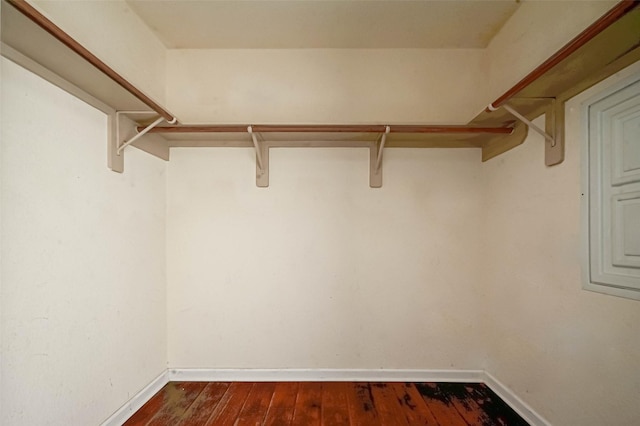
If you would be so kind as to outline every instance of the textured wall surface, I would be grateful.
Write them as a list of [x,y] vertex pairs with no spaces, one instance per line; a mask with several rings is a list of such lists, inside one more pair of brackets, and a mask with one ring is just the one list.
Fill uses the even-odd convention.
[[368,149],[271,149],[269,189],[255,188],[255,161],[251,149],[175,149],[169,167],[168,212],[168,282],[169,366],[179,368],[481,368],[477,351],[478,327],[477,309],[478,229],[480,152],[476,150],[386,150],[383,189],[371,189],[368,185]]
[[640,393],[640,371],[637,366],[640,353],[640,302],[582,290],[581,276],[581,191],[580,172],[582,133],[581,102],[601,89],[615,83],[633,71],[640,72],[640,63],[571,100],[567,105],[566,136],[566,161],[560,165],[549,168],[544,166],[544,144],[541,136],[532,133],[523,145],[483,165],[485,220],[482,252],[485,256],[482,277],[487,293],[482,303],[486,310],[489,354],[486,369],[509,387],[554,425],[631,425],[640,423],[640,409],[637,404]]
[[119,175],[106,168],[106,116],[7,60],[2,59],[2,219],[1,226],[2,286],[0,299],[2,304],[1,423],[8,425],[66,424],[87,425],[100,423],[166,369],[165,256],[165,163],[135,149],[127,150],[127,174]]

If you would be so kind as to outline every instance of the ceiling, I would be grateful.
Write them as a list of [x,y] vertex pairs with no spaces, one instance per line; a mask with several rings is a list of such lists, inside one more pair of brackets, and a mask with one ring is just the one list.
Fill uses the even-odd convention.
[[517,0],[470,0],[364,1],[354,0],[332,1],[281,1],[265,0],[261,1],[173,0],[152,1],[146,0],[127,0],[131,7],[168,48],[221,49],[264,48],[484,48],[519,5]]

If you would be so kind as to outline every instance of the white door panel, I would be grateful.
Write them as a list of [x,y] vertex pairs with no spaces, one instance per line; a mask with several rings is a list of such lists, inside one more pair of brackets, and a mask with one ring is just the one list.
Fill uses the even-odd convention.
[[585,283],[587,289],[640,299],[640,76],[636,76],[625,85],[600,94],[585,103],[588,130],[585,149],[588,153],[588,178],[586,183],[589,202],[588,211],[588,229],[589,255],[588,276]]

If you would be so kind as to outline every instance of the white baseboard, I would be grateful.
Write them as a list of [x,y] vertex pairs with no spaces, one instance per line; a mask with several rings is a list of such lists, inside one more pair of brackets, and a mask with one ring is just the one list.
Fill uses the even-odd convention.
[[506,386],[485,370],[483,382],[507,404],[532,426],[551,426],[551,424],[514,393],[511,389]]
[[126,421],[149,400],[161,389],[169,382],[169,376],[167,371],[164,371],[156,378],[128,401],[112,415],[100,425],[103,426],[121,426]]
[[422,370],[400,369],[168,369],[169,381],[390,381],[403,382],[407,381],[424,382],[483,382],[485,373],[481,370]]

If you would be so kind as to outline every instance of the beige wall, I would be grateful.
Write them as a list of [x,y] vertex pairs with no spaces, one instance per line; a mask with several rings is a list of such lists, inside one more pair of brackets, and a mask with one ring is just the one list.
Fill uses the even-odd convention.
[[255,160],[252,150],[238,148],[218,149],[174,149],[169,167],[167,223],[169,366],[175,368],[384,368],[480,369],[477,271],[480,253],[478,249],[481,162],[479,150],[432,150],[390,149],[385,152],[383,189],[371,189],[368,185],[368,151],[364,149],[271,149],[269,189],[255,187]]
[[172,49],[167,51],[167,105],[184,123],[397,123],[466,124],[494,100],[565,44],[614,5],[616,1],[525,1],[485,49],[190,49]]
[[127,150],[127,174],[109,172],[106,166],[106,115],[2,58],[1,208],[1,319],[2,347],[0,401],[3,425],[95,425],[104,420],[166,369],[165,257],[165,163],[135,149]]
[[[625,425],[640,424],[640,370],[637,363],[640,358],[640,305],[635,301],[586,291],[581,288],[581,184],[580,180],[581,102],[593,93],[623,78],[630,69],[568,102],[567,108],[567,149],[565,163],[551,168],[544,167],[543,139],[536,134],[531,134],[523,145],[483,165],[485,222],[483,239],[484,269],[481,275],[486,291],[482,304],[485,310],[489,355],[486,370],[503,382],[554,425]],[[640,72],[640,63],[632,68]]]
[[255,50],[247,49],[219,50],[169,50],[167,57],[167,102],[173,112],[185,122],[198,123],[465,123],[485,104],[484,76],[480,67],[483,53],[481,49],[269,49]]

